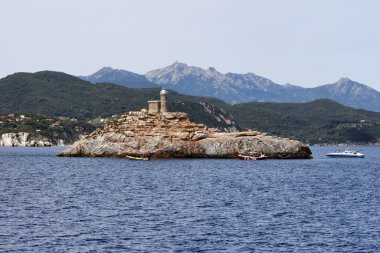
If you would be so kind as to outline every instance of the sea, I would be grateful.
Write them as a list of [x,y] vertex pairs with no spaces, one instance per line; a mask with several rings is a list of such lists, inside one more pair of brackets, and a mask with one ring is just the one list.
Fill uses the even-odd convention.
[[366,158],[329,158],[324,155],[339,148],[333,147],[312,147],[314,160],[277,160],[249,161],[229,159],[176,159],[141,161],[106,158],[66,158],[56,157],[63,147],[39,148],[18,148],[0,148],[0,252],[380,252],[380,147],[355,147],[365,154]]

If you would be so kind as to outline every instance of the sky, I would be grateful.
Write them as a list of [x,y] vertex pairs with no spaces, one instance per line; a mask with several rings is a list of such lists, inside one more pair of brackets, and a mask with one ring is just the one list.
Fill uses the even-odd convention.
[[88,75],[105,66],[132,71],[143,75],[148,71],[169,65],[176,61],[203,68],[214,67],[221,72],[245,73],[250,72],[266,77],[279,84],[288,83],[305,87],[313,87],[337,81],[340,77],[346,77],[380,90],[380,77],[378,73],[380,56],[380,1],[376,0],[0,0],[0,77],[19,72],[32,72],[44,70],[60,71],[75,75]]

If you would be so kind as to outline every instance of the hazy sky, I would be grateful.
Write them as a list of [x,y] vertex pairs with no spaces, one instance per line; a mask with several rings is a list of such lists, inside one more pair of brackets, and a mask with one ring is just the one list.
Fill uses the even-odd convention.
[[376,0],[0,0],[0,77],[17,72],[33,72],[43,70],[55,70],[77,75],[88,75],[105,66],[124,69],[143,74],[147,71],[165,66],[177,61],[205,68],[212,66],[223,73],[228,72],[244,73],[253,72],[281,84],[289,83],[309,87],[334,82],[341,77],[347,77],[380,90],[379,62],[380,58],[380,1]]

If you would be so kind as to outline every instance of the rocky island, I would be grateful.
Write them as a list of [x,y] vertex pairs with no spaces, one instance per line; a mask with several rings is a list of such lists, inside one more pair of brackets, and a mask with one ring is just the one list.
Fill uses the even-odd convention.
[[263,153],[269,158],[278,158],[293,159],[312,158],[310,150],[308,146],[298,141],[266,135],[257,131],[226,133],[203,125],[190,122],[187,114],[182,112],[167,112],[166,99],[167,92],[163,89],[160,101],[148,101],[150,110],[132,111],[114,118],[105,125],[97,129],[62,152],[59,156],[113,157],[126,157],[165,158],[237,158],[239,154],[251,155]]

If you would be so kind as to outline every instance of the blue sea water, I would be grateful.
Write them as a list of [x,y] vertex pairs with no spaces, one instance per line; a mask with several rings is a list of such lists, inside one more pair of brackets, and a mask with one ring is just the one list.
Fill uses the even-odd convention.
[[336,148],[316,146],[313,150],[314,160],[279,160],[249,161],[217,159],[186,159],[139,161],[102,158],[59,158],[54,155],[63,148],[0,148],[0,252],[380,252],[380,148],[370,147],[360,148],[367,157],[363,159],[341,159],[324,157],[326,153]]

